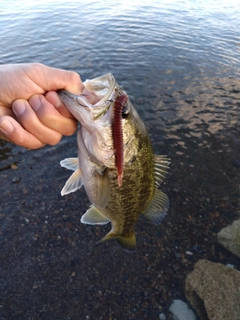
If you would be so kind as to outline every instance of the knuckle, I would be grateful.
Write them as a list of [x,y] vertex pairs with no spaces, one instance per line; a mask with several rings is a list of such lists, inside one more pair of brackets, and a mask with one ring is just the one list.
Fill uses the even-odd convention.
[[37,74],[41,74],[42,71],[44,67],[44,65],[38,62],[31,62],[33,63],[29,63],[25,64],[25,70],[29,73],[30,71],[30,75],[32,71],[33,72]]
[[46,144],[43,143],[39,141],[39,143],[37,143],[33,144],[26,148],[34,150],[35,149],[39,149],[45,146]]
[[73,71],[69,71],[69,75],[70,79],[73,83],[78,83],[82,80],[81,79],[78,73],[77,73]]
[[33,68],[37,71],[40,71],[38,72],[42,71],[43,67],[43,64],[42,64],[38,62],[34,62],[31,64],[32,68]]
[[78,126],[73,127],[69,128],[65,135],[68,136],[70,136],[74,134],[76,130],[76,127]]
[[49,140],[47,144],[51,145],[51,146],[55,145],[59,143],[62,137],[62,135],[60,134],[56,135],[50,139],[52,140],[50,142]]
[[18,134],[20,135],[12,137],[12,142],[18,145],[28,149],[38,149],[44,146],[45,144],[39,140],[35,138],[36,139],[32,139],[28,136],[27,138],[25,135]]

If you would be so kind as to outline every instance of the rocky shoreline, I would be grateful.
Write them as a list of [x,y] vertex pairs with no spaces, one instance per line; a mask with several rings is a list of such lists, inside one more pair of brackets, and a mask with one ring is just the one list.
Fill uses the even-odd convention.
[[[233,265],[229,264],[225,266],[223,264],[211,262],[205,259],[201,259],[194,266],[194,270],[188,275],[185,281],[185,295],[188,301],[198,316],[200,320],[240,320],[240,271],[236,270]],[[240,258],[240,218],[228,226],[222,229],[217,235],[218,241],[221,245],[239,258]],[[172,315],[174,320],[193,320],[198,319],[182,300],[174,300],[174,301],[169,310]]]

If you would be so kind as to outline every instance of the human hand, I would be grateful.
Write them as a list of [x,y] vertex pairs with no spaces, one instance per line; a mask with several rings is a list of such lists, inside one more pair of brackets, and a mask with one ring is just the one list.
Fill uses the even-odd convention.
[[58,143],[63,135],[70,135],[74,133],[76,129],[77,123],[60,99],[55,91],[60,89],[64,89],[73,93],[79,94],[83,91],[84,87],[78,74],[73,72],[48,67],[44,65],[35,63],[29,64],[13,64],[0,66],[0,138],[4,139],[29,149],[36,149],[48,144],[53,145]]

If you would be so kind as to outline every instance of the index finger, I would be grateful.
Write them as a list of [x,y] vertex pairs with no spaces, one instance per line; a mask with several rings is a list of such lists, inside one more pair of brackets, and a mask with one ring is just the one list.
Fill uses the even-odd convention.
[[[36,84],[47,92],[51,90],[56,91],[60,89],[64,89],[71,92],[75,94],[80,94],[84,88],[84,86],[78,73],[71,71],[64,70],[50,67],[39,63],[35,63],[33,64],[26,64],[25,66],[28,76],[35,81]],[[38,93],[43,93],[41,92],[35,92]]]
[[58,94],[54,91],[49,91],[45,96],[47,101],[51,103],[58,111],[59,113],[67,118],[73,119],[74,117],[72,115],[63,103],[61,99],[59,98]]

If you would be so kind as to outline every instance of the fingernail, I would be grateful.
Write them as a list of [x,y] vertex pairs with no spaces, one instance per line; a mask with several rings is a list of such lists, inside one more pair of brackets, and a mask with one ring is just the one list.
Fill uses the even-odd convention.
[[20,114],[24,113],[25,109],[26,109],[25,105],[25,101],[23,100],[19,100],[17,101],[13,104],[12,108],[14,112],[17,116],[22,115]]
[[2,132],[6,135],[7,135],[13,132],[14,130],[14,128],[11,122],[6,120],[4,121],[0,124],[0,128]]
[[38,110],[41,106],[41,100],[39,96],[32,96],[29,100],[30,103],[32,108],[35,110],[33,111],[38,111]]
[[54,102],[54,105],[56,109],[60,108],[62,106],[62,102],[58,95],[57,95],[54,93],[53,97],[52,95],[53,98],[52,102]]

